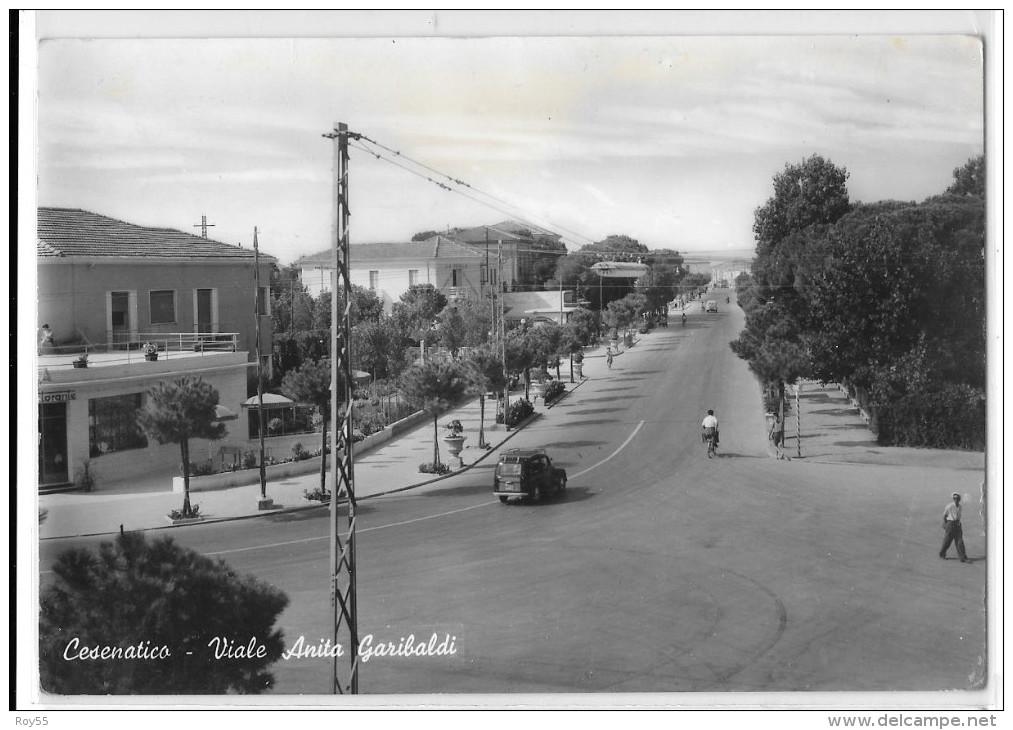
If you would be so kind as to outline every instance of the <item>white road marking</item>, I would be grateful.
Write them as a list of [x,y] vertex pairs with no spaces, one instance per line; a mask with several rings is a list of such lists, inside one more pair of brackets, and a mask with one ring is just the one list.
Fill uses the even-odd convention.
[[[444,512],[425,516],[399,522],[369,527],[357,528],[357,534],[410,524],[451,515],[492,505],[499,504],[498,500]],[[308,538],[281,542],[205,553],[208,556],[217,556],[249,551],[289,546],[330,539],[330,534]],[[644,425],[645,421],[642,420],[626,440],[614,451],[608,456],[590,467],[568,477],[570,479],[579,477],[606,463],[617,455],[630,443]],[[44,575],[52,572],[50,569],[39,574]]]
[[645,421],[641,420],[637,426],[627,439],[613,452],[602,460],[582,471],[567,477],[570,479],[579,477],[589,472],[607,462],[613,458],[628,445],[641,429],[644,425]]

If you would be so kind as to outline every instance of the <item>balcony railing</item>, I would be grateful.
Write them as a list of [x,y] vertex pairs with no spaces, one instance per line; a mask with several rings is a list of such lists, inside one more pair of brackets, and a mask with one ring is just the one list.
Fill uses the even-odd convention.
[[207,354],[237,352],[239,333],[191,333],[134,333],[130,342],[103,344],[42,345],[39,349],[40,367],[53,368],[64,368],[81,367],[73,363],[83,355],[87,355],[89,363],[97,366],[140,362],[145,360],[144,346],[150,343],[157,349],[159,359],[172,359],[176,357],[192,357]]

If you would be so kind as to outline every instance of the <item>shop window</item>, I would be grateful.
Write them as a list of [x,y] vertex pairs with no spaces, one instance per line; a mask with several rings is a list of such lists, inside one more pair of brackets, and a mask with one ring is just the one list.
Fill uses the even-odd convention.
[[150,321],[152,325],[159,324],[170,324],[176,322],[175,301],[175,290],[158,290],[149,292],[150,314]]
[[143,432],[136,423],[137,412],[142,406],[143,394],[138,393],[111,397],[90,399],[88,407],[89,411],[89,450],[92,458],[108,453],[145,447],[149,444]]

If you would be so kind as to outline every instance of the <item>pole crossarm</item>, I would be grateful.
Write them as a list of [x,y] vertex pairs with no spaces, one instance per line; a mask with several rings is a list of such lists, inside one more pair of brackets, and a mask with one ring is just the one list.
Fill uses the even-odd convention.
[[[358,667],[359,669],[356,579],[356,507],[353,460],[353,426],[351,349],[351,283],[349,273],[348,139],[358,139],[359,135],[348,131],[346,124],[336,124],[334,133],[322,135],[332,140],[334,158],[332,275],[331,298],[332,331],[331,338],[331,421],[335,426],[331,434],[331,461],[332,483],[330,510],[330,533],[331,601],[333,612],[333,643],[335,647],[333,664],[332,691],[336,694],[358,694]],[[347,523],[343,530],[339,520],[339,503],[347,504]],[[347,674],[340,666],[339,646],[348,657]],[[340,405],[345,405],[342,416]]]

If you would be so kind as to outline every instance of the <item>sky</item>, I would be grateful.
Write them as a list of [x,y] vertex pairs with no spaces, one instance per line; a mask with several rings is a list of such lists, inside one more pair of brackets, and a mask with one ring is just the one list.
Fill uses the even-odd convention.
[[441,173],[469,183],[468,198],[352,147],[349,172],[352,243],[407,241],[417,232],[522,219],[558,232],[571,250],[613,234],[627,234],[652,248],[720,252],[752,250],[752,213],[772,195],[772,177],[815,153],[848,170],[851,200],[920,200],[945,190],[955,169],[984,150],[982,46],[970,35],[700,35],[452,38],[447,37],[136,39],[48,39],[38,45],[37,159],[38,205],[81,208],[135,223],[197,232],[206,214],[211,238],[249,246],[256,226],[261,248],[286,263],[330,247],[334,148],[324,136],[338,122]]

